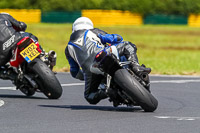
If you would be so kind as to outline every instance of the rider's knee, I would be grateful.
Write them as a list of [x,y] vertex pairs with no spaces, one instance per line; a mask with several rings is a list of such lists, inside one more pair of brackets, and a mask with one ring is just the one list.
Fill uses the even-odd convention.
[[138,52],[137,51],[137,46],[131,42],[127,41],[125,43],[125,47],[129,49],[133,49],[134,53]]

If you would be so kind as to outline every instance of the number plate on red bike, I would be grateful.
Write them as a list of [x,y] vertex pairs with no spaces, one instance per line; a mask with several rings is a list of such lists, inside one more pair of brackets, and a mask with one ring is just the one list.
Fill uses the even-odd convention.
[[22,51],[20,53],[25,60],[29,63],[30,62],[34,59],[39,55],[40,55],[40,54],[37,49],[37,45],[36,47],[35,43],[32,43]]

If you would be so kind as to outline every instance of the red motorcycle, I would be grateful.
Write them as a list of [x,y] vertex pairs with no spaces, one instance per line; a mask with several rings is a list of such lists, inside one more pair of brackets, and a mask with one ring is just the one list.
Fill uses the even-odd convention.
[[12,52],[13,55],[9,63],[8,63],[3,67],[1,67],[0,75],[0,79],[1,78],[5,80],[11,80],[16,87],[16,89],[18,89],[24,93],[25,95],[30,96],[34,95],[36,91],[44,93],[49,99],[58,99],[62,94],[62,89],[61,85],[56,77],[54,72],[50,69],[52,69],[52,64],[51,66],[52,60],[48,57],[56,55],[55,54],[54,50],[48,55],[43,53],[40,47],[38,42],[33,40],[31,37],[27,36],[26,35],[23,39],[18,42],[16,47]]

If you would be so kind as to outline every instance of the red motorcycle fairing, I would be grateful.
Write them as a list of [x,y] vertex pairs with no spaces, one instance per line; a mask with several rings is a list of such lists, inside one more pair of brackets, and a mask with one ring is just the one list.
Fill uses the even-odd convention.
[[[27,37],[25,37],[18,42],[17,45],[16,50],[15,48],[12,52],[13,55],[11,59],[10,60],[10,65],[14,67],[18,67],[21,63],[25,61],[25,60],[20,54],[20,53],[24,48],[32,43],[35,43],[36,47],[37,45],[37,50],[40,54],[42,52],[39,46],[39,43],[38,42],[34,42],[33,39],[30,39],[32,38],[25,36]],[[28,41],[28,45],[27,43],[27,40],[29,40],[31,41]]]

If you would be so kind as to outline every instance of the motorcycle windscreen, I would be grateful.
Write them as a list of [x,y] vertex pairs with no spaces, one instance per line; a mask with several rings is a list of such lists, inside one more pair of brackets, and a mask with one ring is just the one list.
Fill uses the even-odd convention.
[[40,52],[38,52],[37,47],[35,44],[36,43],[32,43],[22,51],[21,50],[20,54],[28,63],[35,59],[39,54],[40,56]]

